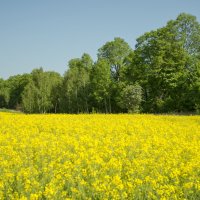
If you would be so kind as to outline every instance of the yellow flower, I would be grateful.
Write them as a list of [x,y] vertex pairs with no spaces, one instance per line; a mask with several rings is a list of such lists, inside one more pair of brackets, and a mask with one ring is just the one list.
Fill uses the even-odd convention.
[[199,175],[200,157],[200,146],[199,142],[200,134],[200,116],[178,116],[134,115],[125,114],[111,115],[103,115],[99,114],[91,115],[68,115],[62,114],[52,115],[32,115],[0,113],[0,199],[30,199],[34,200],[43,198],[52,199],[137,199],[146,196],[150,199],[183,199],[190,195],[197,200],[200,189],[200,179]]

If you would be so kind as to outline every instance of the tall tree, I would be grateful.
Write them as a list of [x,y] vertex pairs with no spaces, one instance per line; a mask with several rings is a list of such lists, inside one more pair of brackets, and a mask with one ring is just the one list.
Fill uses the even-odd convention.
[[61,106],[60,108],[61,100],[61,94],[63,78],[59,73],[53,72],[48,72],[49,76],[49,78],[51,81],[51,88],[50,97],[52,105],[52,107],[50,111],[51,112],[58,113],[56,112],[61,112]]
[[29,82],[24,89],[22,96],[22,99],[23,111],[27,113],[33,113],[37,112],[38,109],[37,108],[36,99],[37,89],[33,81],[34,80],[30,80]]
[[127,42],[124,41],[124,39],[118,37],[113,39],[115,40],[113,41],[108,42],[101,47],[98,51],[98,59],[106,59],[110,66],[111,73],[114,80],[119,81],[122,75],[124,65],[124,61],[125,59],[130,53],[132,51],[130,47]]
[[8,108],[9,99],[10,97],[9,88],[6,80],[0,79],[0,108]]
[[10,96],[9,101],[9,108],[14,109],[21,109],[22,99],[22,94],[26,85],[27,85],[30,79],[30,74],[24,74],[20,75],[17,75],[9,77],[9,80],[8,78],[7,82],[9,89]]
[[[44,72],[42,68],[39,69],[34,69],[31,74],[31,79],[29,83],[25,89],[23,95],[23,107],[25,111],[29,112],[40,113],[55,112],[57,111],[59,99],[57,99],[58,95],[56,89],[59,89],[59,85],[60,85],[62,80],[61,75],[55,72]],[[32,90],[32,95],[31,93]],[[54,91],[54,96],[53,94]]]
[[118,106],[119,100],[120,92],[122,89],[121,85],[122,87],[124,80],[124,73],[126,70],[126,66],[127,66],[125,61],[127,57],[132,51],[128,43],[124,41],[124,39],[118,37],[111,41],[110,41],[104,44],[98,51],[98,60],[100,59],[104,59],[109,63],[110,67],[112,81],[111,88],[112,86],[111,97],[111,104],[114,112],[120,112],[121,110],[122,109]]
[[69,68],[67,72],[66,72],[64,76],[63,85],[62,100],[61,105],[64,112],[73,113],[85,112],[88,113],[89,111],[89,101],[88,103],[89,93],[88,89],[89,83],[89,76],[91,68],[92,68],[93,62],[91,58],[88,54],[83,54],[81,58],[76,58],[69,61]]
[[189,55],[194,56],[200,58],[200,25],[195,16],[189,14],[183,13],[181,13],[177,18],[176,20],[172,20],[167,23],[167,26],[170,27],[172,33],[173,32],[176,36],[176,40],[182,42],[183,47],[187,52]]
[[93,106],[94,108],[95,106],[97,111],[98,109],[98,112],[103,112],[107,113],[110,112],[111,114],[111,80],[110,67],[108,62],[104,59],[99,59],[97,63],[93,66],[90,78],[91,92],[91,96],[94,101]]
[[134,57],[133,62],[128,71],[128,76],[131,75],[130,78],[133,82],[137,81],[143,88],[145,96],[144,109],[149,112],[162,112],[166,108],[170,111],[169,104],[174,108],[170,109],[175,109],[174,107],[175,95],[177,92],[178,85],[184,82],[185,76],[184,70],[187,63],[188,58],[187,54],[182,46],[182,43],[176,40],[176,35],[171,32],[170,28],[167,26],[157,30],[146,33],[142,36],[137,39],[136,49],[134,53]]
[[196,105],[199,97],[199,91],[197,86],[200,79],[199,73],[200,67],[199,62],[200,64],[200,25],[195,16],[189,15],[191,14],[181,13],[177,18],[176,20],[172,20],[168,22],[167,26],[170,28],[171,32],[175,33],[176,37],[176,41],[177,39],[182,45],[186,52],[187,52],[188,56],[187,64],[185,66],[184,72],[185,74],[184,81],[180,86],[180,90],[182,91],[182,95],[177,98],[181,101],[179,101],[180,106],[181,104],[182,109],[191,110],[192,110],[196,109]]

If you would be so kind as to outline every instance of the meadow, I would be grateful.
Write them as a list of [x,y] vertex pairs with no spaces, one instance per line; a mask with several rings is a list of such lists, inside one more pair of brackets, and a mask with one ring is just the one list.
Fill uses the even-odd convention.
[[126,114],[110,115],[99,114],[87,115],[66,115],[62,114],[30,115],[11,113],[0,113],[0,199],[22,200],[53,199],[136,199],[200,199],[200,116],[130,115]]

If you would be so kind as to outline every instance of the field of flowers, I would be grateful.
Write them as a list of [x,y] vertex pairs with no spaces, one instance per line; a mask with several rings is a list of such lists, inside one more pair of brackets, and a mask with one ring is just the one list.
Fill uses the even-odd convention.
[[33,115],[0,113],[0,199],[29,199],[33,200],[42,199],[142,199],[200,199],[200,116],[165,116],[143,115],[100,115],[96,114],[92,115]]

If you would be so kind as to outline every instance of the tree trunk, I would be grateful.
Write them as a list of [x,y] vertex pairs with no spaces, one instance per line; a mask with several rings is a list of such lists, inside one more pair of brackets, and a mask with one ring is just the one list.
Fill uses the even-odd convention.
[[109,113],[111,113],[112,112],[111,107],[110,95],[108,101],[109,99]]
[[107,105],[106,98],[104,100],[105,109],[105,113],[108,113]]

